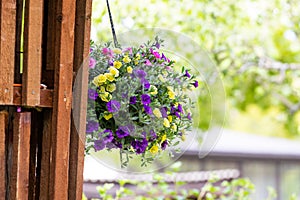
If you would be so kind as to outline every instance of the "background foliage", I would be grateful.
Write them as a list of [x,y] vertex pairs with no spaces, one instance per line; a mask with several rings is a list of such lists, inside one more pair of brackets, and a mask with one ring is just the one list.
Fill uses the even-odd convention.
[[[192,38],[207,51],[212,60],[217,66],[221,73],[227,97],[227,126],[234,129],[256,133],[294,137],[300,135],[300,105],[299,101],[300,93],[300,65],[295,63],[300,63],[300,42],[299,38],[300,32],[300,5],[297,0],[275,0],[271,1],[257,0],[156,0],[130,1],[122,1],[110,0],[117,33],[140,28],[155,27],[164,28],[183,33]],[[106,6],[104,0],[94,0],[92,39],[97,41],[106,41],[111,38],[109,21]],[[200,128],[208,128],[209,115],[203,115]],[[209,104],[209,94],[199,97],[200,107],[202,103]],[[201,112],[206,113],[205,108],[210,106],[203,106]],[[191,58],[194,54],[188,54],[187,59]]]

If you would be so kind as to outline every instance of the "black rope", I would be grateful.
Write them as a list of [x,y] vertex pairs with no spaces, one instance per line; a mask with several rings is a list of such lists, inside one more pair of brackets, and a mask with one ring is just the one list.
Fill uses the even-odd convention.
[[118,44],[117,37],[115,31],[112,17],[110,9],[109,2],[110,1],[106,0],[108,10],[110,21],[111,28],[113,37],[114,45],[116,47],[120,46]]

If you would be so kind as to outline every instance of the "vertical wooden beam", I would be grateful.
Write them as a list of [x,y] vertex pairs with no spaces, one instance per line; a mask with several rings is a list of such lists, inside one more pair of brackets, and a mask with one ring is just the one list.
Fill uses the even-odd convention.
[[25,18],[24,41],[24,66],[23,73],[22,104],[30,106],[35,106],[40,104],[40,91],[42,60],[42,36],[43,14],[43,0],[25,0]]
[[4,198],[6,194],[6,156],[6,139],[7,121],[8,113],[4,111],[1,111],[0,114],[0,197],[2,197]]
[[39,199],[42,200],[50,200],[49,190],[50,174],[50,170],[51,150],[51,142],[52,118],[52,110],[45,110],[43,115],[43,122],[44,120],[43,126],[42,147],[41,152],[41,163],[40,180],[40,184]]
[[75,37],[75,47],[76,51],[74,53],[74,70],[76,73],[76,80],[74,84],[73,101],[73,119],[71,129],[70,147],[69,188],[69,199],[79,200],[82,198],[83,176],[84,159],[85,141],[86,116],[87,102],[88,69],[89,63],[90,35],[91,18],[91,14],[92,0],[76,0],[76,14]]
[[12,161],[12,166],[10,174],[10,200],[17,200],[28,199],[29,170],[30,145],[31,118],[31,112],[25,112],[23,113],[15,113],[13,124],[13,138]]
[[0,70],[0,104],[8,105],[13,103],[13,94],[14,72],[14,66],[15,46],[15,42],[16,8],[16,0],[0,0]]
[[52,133],[51,137],[52,151],[52,161],[50,167],[50,185],[49,192],[51,200],[64,200],[68,199],[68,185],[69,155],[71,110],[72,100],[73,61],[74,49],[74,34],[76,1],[72,0],[56,0],[56,17],[55,15],[56,23],[55,30],[51,30],[55,36],[55,57],[54,96],[52,122]]

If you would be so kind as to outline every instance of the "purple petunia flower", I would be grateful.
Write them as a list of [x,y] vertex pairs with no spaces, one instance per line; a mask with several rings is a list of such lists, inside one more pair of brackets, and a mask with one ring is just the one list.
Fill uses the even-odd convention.
[[167,140],[165,140],[161,145],[161,149],[164,150],[165,150],[168,144]]
[[167,116],[167,108],[166,107],[162,107],[160,110],[161,113],[163,118],[166,118]]
[[147,94],[142,94],[141,97],[141,101],[143,105],[149,105],[151,102],[151,97]]
[[98,96],[98,94],[96,90],[92,89],[88,89],[88,97],[92,100],[96,100]]
[[161,57],[161,56],[158,52],[154,51],[151,53],[158,59],[162,58]]
[[98,130],[99,126],[98,122],[94,121],[88,121],[88,124],[86,126],[86,133],[92,133],[94,131]]
[[130,134],[127,128],[126,126],[126,128],[121,126],[117,129],[116,134],[118,138],[123,138],[129,135]]
[[105,143],[111,142],[113,139],[113,134],[111,130],[107,129],[103,131],[104,132],[99,133],[99,137],[102,138]]
[[176,111],[176,107],[172,105],[171,108],[171,114],[174,114]]
[[161,43],[157,42],[156,41],[155,46],[158,50],[160,48],[160,44]]
[[140,79],[144,79],[147,75],[147,74],[144,70],[136,69],[138,70],[134,70],[133,73],[134,75]]
[[152,115],[153,112],[152,111],[151,107],[147,105],[143,105],[145,113],[149,114],[147,115]]
[[108,48],[103,48],[102,50],[102,54],[107,55],[105,56],[112,57],[113,55],[113,51]]
[[136,96],[132,96],[131,98],[130,96],[130,104],[136,104],[137,100],[137,97]]
[[145,64],[147,66],[151,66],[153,64],[149,61],[151,60],[146,59]]
[[90,69],[94,69],[94,68],[96,64],[96,60],[95,59],[91,57],[89,61],[89,67]]
[[191,76],[188,71],[187,69],[185,72],[185,76],[189,78],[191,77]]
[[175,117],[176,115],[178,118],[182,118],[181,117],[180,113],[176,111],[175,113]]
[[178,111],[181,113],[183,113],[183,109],[181,104],[178,104]]
[[118,142],[117,140],[113,139],[111,142],[106,144],[106,147],[110,149],[117,148],[122,148],[122,143]]
[[141,85],[142,83],[145,89],[149,89],[150,88],[150,84],[148,80],[144,79],[141,79]]
[[117,100],[112,100],[110,101],[106,104],[106,105],[109,112],[114,113],[119,111],[121,105],[120,104]]
[[151,142],[153,141],[157,138],[157,134],[153,131],[155,130],[150,130],[149,133],[149,141]]
[[127,53],[132,54],[132,48],[130,47],[128,47],[124,49],[123,52],[129,52]]
[[199,85],[198,81],[195,81],[193,84],[196,89]]
[[135,140],[131,142],[132,147],[134,148],[137,154],[139,154],[144,153],[148,145],[148,143],[147,139],[142,139],[144,140],[139,141],[141,140]]
[[192,120],[191,113],[188,113],[187,118],[190,120]]
[[114,65],[114,61],[113,60],[109,60],[108,62],[109,66],[113,66]]
[[105,141],[102,139],[98,139],[100,140],[96,140],[94,141],[94,145],[95,151],[99,151],[104,149],[106,145]]

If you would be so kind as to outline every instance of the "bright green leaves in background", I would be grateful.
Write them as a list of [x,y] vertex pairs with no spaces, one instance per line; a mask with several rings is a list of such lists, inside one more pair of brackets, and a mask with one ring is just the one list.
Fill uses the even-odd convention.
[[[276,0],[270,1],[258,0],[164,0],[122,1],[112,0],[110,2],[117,33],[140,28],[155,27],[168,29],[182,33],[192,38],[207,51],[213,61],[221,72],[227,96],[228,113],[227,126],[234,129],[262,134],[286,136],[296,136],[300,134],[300,65],[295,63],[300,63],[300,5],[298,0]],[[92,40],[105,41],[111,39],[110,26],[105,1],[101,0],[94,0],[93,7],[93,17]],[[209,93],[205,92],[199,98],[201,113],[200,122],[200,128],[208,128],[210,117],[207,104],[209,104]],[[187,60],[195,54],[187,54]]]

